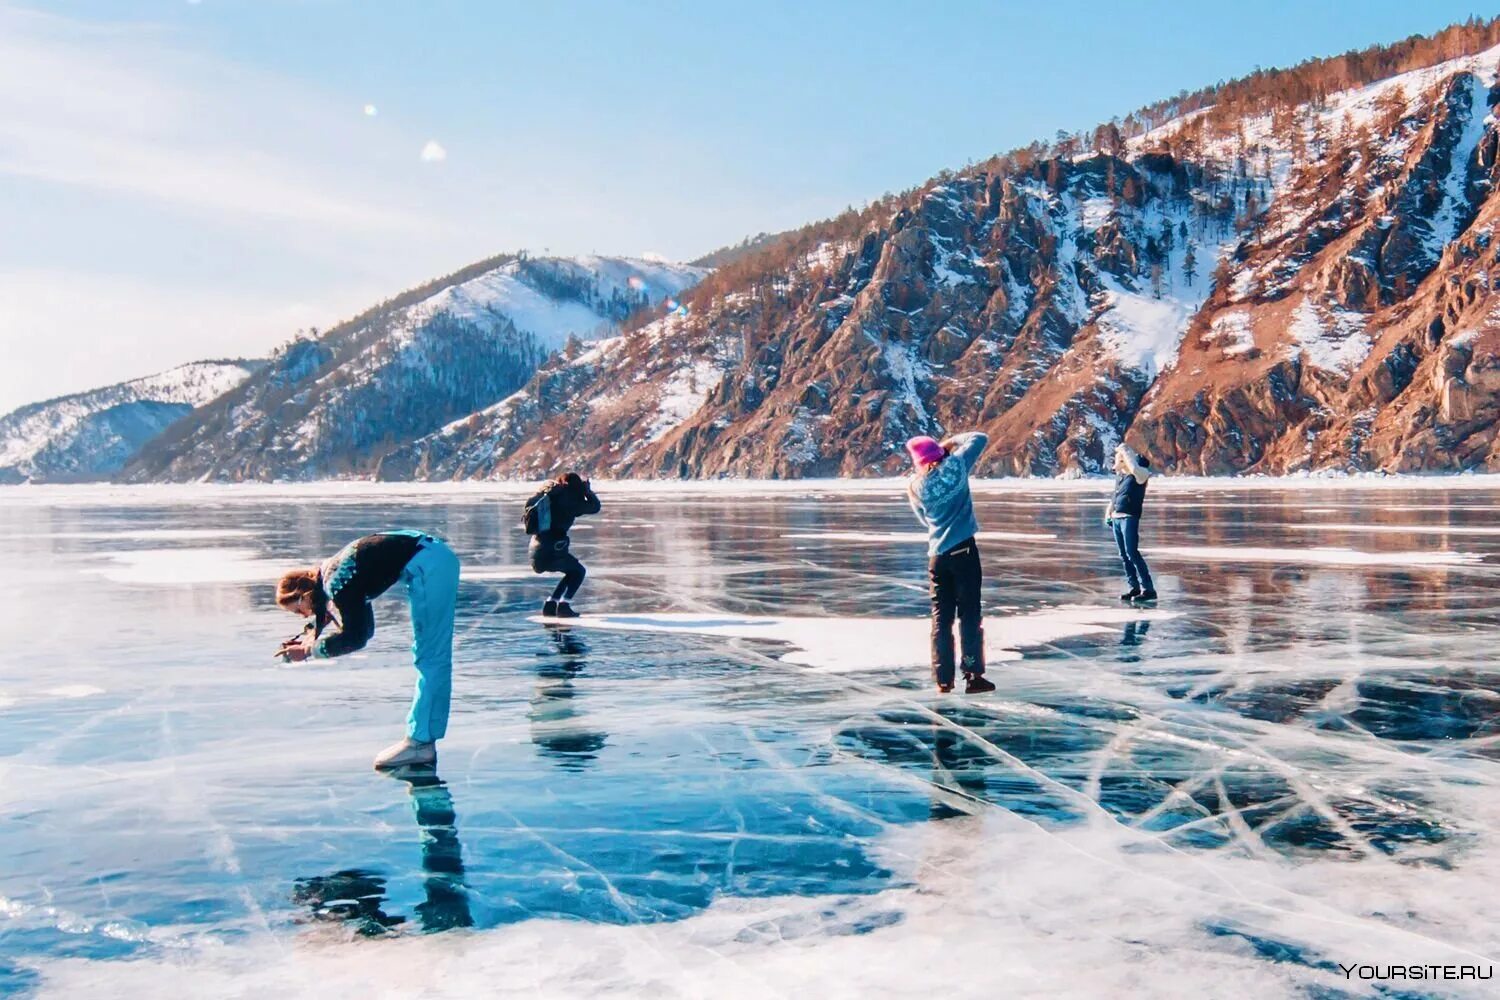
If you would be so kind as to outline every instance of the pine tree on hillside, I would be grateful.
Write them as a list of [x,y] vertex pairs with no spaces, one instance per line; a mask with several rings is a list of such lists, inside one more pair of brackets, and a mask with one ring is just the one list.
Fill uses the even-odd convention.
[[1399,84],[1384,91],[1376,101],[1375,126],[1380,133],[1386,135],[1395,134],[1406,113],[1407,98],[1404,90]]
[[1182,263],[1182,271],[1185,282],[1188,287],[1192,287],[1195,278],[1197,274],[1197,268],[1195,246],[1192,242],[1188,242],[1186,248]]

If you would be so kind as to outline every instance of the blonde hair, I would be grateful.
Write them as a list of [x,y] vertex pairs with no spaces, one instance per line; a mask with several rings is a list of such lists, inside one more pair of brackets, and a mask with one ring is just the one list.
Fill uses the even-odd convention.
[[314,567],[304,567],[286,572],[279,581],[276,592],[276,601],[282,608],[294,603],[304,596],[314,593],[318,586],[318,569]]

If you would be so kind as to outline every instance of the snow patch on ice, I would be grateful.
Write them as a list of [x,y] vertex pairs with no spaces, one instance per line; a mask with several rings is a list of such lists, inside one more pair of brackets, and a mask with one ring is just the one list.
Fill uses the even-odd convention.
[[[813,531],[782,534],[782,538],[800,540],[822,540],[864,542],[898,542],[925,543],[928,535],[919,531],[901,532]],[[1054,533],[1039,533],[996,531],[981,531],[975,537],[981,541],[988,540],[1019,541],[1051,540],[1057,537]]]
[[221,538],[254,536],[254,532],[244,529],[223,528],[219,529],[148,529],[117,531],[88,531],[37,533],[26,533],[26,537],[35,539],[90,540],[168,541],[181,540],[204,540]]
[[[887,669],[919,665],[927,661],[930,624],[927,618],[788,617],[690,613],[636,614],[586,615],[570,621],[571,626],[620,631],[693,634],[730,639],[756,639],[784,643],[797,648],[781,657],[782,661],[835,672]],[[1113,633],[1116,625],[1132,621],[1170,619],[1172,613],[1113,608],[1071,607],[1019,615],[986,617],[985,651],[989,662],[1022,658],[1020,650],[1076,636]]]
[[131,584],[165,584],[188,585],[198,583],[272,582],[291,566],[283,561],[264,559],[256,550],[236,548],[187,548],[121,551],[103,554],[109,565],[88,570],[115,582]]
[[[1405,535],[1414,534],[1442,535],[1451,534],[1488,535],[1500,535],[1500,526],[1460,525],[1424,525],[1420,524],[1406,525],[1338,523],[1310,523],[1289,525],[1292,529],[1323,532],[1334,531],[1376,533]],[[1306,509],[1307,514],[1315,509]]]
[[1471,566],[1483,563],[1483,557],[1475,553],[1446,551],[1424,552],[1370,552],[1333,547],[1287,548],[1247,546],[1166,546],[1146,549],[1147,555],[1167,560],[1197,561],[1202,560],[1279,563],[1289,565],[1310,565],[1388,567],[1439,567]]
[[90,697],[106,693],[104,689],[90,684],[68,684],[47,689],[42,692],[46,697],[69,699],[76,699]]

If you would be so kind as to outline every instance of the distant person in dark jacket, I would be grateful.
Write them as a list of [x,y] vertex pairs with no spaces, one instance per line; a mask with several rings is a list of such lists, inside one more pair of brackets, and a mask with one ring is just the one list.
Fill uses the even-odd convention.
[[577,517],[598,514],[601,509],[600,500],[592,490],[590,482],[581,478],[576,472],[568,472],[551,482],[529,501],[526,508],[526,527],[532,538],[529,547],[530,566],[536,574],[559,572],[563,574],[551,597],[543,604],[543,617],[570,618],[579,617],[570,604],[586,577],[586,568],[570,551],[569,531]]
[[275,599],[282,608],[312,620],[302,634],[283,643],[277,655],[289,662],[341,656],[364,648],[376,628],[370,603],[399,581],[406,583],[414,635],[412,647],[417,678],[405,739],[381,752],[373,761],[377,770],[436,765],[436,741],[446,734],[451,696],[452,650],[460,565],[457,557],[443,540],[422,532],[403,529],[367,535],[351,542],[321,565],[290,571],[280,579]]
[[906,446],[916,468],[906,490],[909,504],[928,534],[929,578],[932,621],[931,663],[939,693],[952,692],[955,679],[953,624],[958,619],[966,694],[994,691],[994,685],[984,677],[985,661],[981,603],[982,567],[975,537],[978,531],[970,494],[969,475],[989,440],[982,432],[959,434],[941,443],[926,436],[911,439]]
[[1113,492],[1108,505],[1105,522],[1111,526],[1130,589],[1121,599],[1128,602],[1150,602],[1158,599],[1148,567],[1139,549],[1139,525],[1150,468],[1149,461],[1122,444],[1115,451],[1114,468],[1117,475]]

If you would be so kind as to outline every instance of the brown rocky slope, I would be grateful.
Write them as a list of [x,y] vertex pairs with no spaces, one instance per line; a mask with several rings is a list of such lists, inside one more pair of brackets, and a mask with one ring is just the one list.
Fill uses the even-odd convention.
[[1500,468],[1495,433],[1500,379],[1494,311],[1496,126],[1491,114],[1498,51],[1490,50],[1295,105],[1214,123],[1200,111],[1123,142],[1105,134],[1092,150],[1061,149],[941,177],[907,196],[878,202],[832,238],[773,266],[706,283],[684,297],[687,308],[614,340],[557,355],[519,393],[384,457],[382,478],[510,477],[543,474],[561,460],[619,477],[887,475],[904,467],[900,444],[909,436],[979,426],[993,437],[983,472],[1044,475],[1102,471],[1120,439],[1142,447],[1170,471],[1206,473]]

